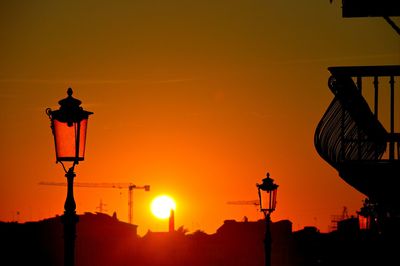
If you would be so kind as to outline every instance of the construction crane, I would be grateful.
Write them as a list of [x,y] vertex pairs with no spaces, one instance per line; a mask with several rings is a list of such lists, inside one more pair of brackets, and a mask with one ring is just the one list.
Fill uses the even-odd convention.
[[349,218],[348,209],[346,206],[344,206],[341,215],[332,215],[331,218],[331,222],[330,231],[332,231],[336,230],[339,222],[345,220]]
[[[128,220],[130,224],[132,224],[133,216],[133,190],[136,189],[143,189],[146,191],[150,191],[150,185],[138,186],[134,184],[130,183],[83,183],[78,182],[74,183],[75,188],[76,187],[102,188],[107,188],[124,189],[128,188]],[[67,183],[63,182],[39,182],[39,185],[65,186],[67,186]]]
[[259,200],[245,200],[247,201],[241,200],[243,201],[228,201],[227,204],[234,205],[251,205],[258,206],[260,205]]

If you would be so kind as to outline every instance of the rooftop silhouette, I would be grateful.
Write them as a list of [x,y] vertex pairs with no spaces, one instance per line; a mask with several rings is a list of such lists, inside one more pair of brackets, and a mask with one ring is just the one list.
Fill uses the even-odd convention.
[[[263,243],[265,224],[264,220],[239,222],[227,219],[215,234],[207,234],[201,231],[189,233],[182,227],[173,232],[149,232],[142,237],[136,235],[137,226],[118,221],[118,219],[101,213],[86,213],[79,216],[80,221],[77,225],[76,265],[221,265],[263,265],[264,256]],[[292,223],[287,220],[272,222],[271,229],[273,237],[272,264],[278,266],[305,265],[385,265],[384,262],[398,262],[394,243],[398,243],[399,230],[394,234],[387,236],[379,234],[372,230],[360,230],[357,221],[353,218],[338,225],[338,230],[328,233],[320,233],[316,227],[306,227],[301,231],[292,232]],[[62,226],[59,215],[39,222],[17,223],[0,223],[0,229],[2,245],[1,254],[3,265],[63,265],[62,242]]]

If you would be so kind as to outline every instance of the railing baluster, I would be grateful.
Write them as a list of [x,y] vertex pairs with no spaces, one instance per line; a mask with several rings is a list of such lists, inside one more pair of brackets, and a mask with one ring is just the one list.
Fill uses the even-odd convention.
[[[390,133],[393,137],[394,131],[394,76],[390,76],[390,118]],[[394,160],[394,141],[395,140],[391,139],[389,145],[389,158],[390,160]]]
[[[358,152],[357,150],[358,155],[358,159],[361,160],[362,158],[362,149],[361,136],[360,129],[358,129],[357,140],[358,138]],[[360,94],[362,94],[362,76],[357,76],[357,86],[359,90]]]
[[361,94],[362,92],[362,76],[357,76],[357,86],[360,92]]
[[379,85],[378,76],[374,76],[374,83],[373,81],[374,87],[374,114],[377,119],[378,119],[378,109],[379,111],[378,106],[379,102],[377,101],[379,100],[378,85]]
[[[373,80],[374,90],[374,115],[377,120],[378,118],[379,106],[379,94],[378,87],[379,85],[378,76],[374,76],[374,82]],[[376,155],[378,155],[378,153],[376,150]]]

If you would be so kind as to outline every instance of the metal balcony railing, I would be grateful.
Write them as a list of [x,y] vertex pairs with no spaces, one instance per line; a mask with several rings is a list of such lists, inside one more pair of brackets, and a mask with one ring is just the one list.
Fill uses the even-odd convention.
[[[362,66],[360,67],[332,67],[328,68],[332,75],[329,79],[328,85],[335,97],[317,128],[315,136],[315,146],[322,157],[335,167],[341,162],[359,160],[400,160],[400,134],[396,129],[400,128],[399,122],[400,114],[395,114],[395,84],[400,85],[400,66]],[[368,103],[363,96],[364,87],[368,88],[372,102]],[[389,111],[381,112],[387,106],[380,106],[380,102],[389,103]],[[380,115],[389,125],[384,128]],[[389,100],[383,101],[381,95],[389,96]],[[400,99],[399,94],[396,99]]]

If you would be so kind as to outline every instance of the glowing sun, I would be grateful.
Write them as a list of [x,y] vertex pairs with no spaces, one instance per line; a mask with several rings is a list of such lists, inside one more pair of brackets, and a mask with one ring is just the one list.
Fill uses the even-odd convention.
[[176,209],[176,205],[174,200],[171,197],[164,195],[156,197],[152,202],[151,205],[151,210],[153,214],[154,215],[158,218],[160,219],[164,219],[169,218],[171,209],[175,210]]

